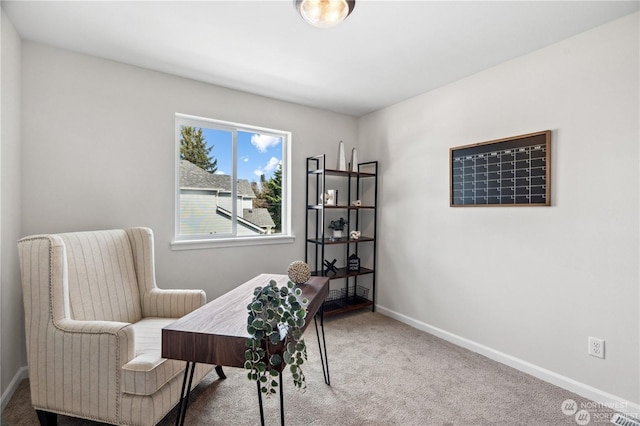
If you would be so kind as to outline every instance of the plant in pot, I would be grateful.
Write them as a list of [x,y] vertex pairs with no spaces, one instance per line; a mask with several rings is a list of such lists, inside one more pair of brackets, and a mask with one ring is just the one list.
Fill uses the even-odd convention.
[[267,286],[255,288],[253,301],[247,306],[248,312],[247,332],[251,335],[246,340],[245,362],[244,367],[249,371],[247,376],[250,380],[258,382],[260,391],[267,396],[275,394],[278,383],[276,379],[288,364],[293,377],[294,385],[301,390],[306,388],[305,378],[301,366],[307,358],[306,345],[302,337],[302,331],[307,313],[306,307],[308,300],[302,297],[302,290],[290,281],[286,285],[279,288],[275,280],[271,280]]
[[334,220],[330,221],[330,223],[328,227],[333,230],[333,238],[340,238],[344,235],[343,234],[344,227],[349,223],[342,217],[337,220]]

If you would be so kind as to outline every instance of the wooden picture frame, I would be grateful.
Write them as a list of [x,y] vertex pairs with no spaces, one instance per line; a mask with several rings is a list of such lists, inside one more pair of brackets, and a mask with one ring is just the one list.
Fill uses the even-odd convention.
[[497,140],[450,148],[450,207],[530,206],[550,206],[551,166],[551,131],[547,130]]

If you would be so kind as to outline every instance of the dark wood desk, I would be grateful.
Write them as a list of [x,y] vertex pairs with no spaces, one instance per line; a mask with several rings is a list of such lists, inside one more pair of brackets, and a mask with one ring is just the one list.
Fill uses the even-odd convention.
[[[247,306],[253,299],[254,288],[266,286],[271,280],[275,280],[279,287],[286,285],[289,280],[288,275],[261,274],[181,318],[162,329],[162,357],[172,359],[187,361],[177,421],[183,423],[191,385],[191,378],[185,392],[188,373],[192,378],[195,362],[215,365],[220,378],[225,378],[221,366],[244,368],[246,346],[245,342],[249,335],[246,329],[248,312]],[[321,360],[326,383],[330,384],[324,341],[322,306],[329,292],[329,277],[311,277],[309,281],[302,286],[303,296],[309,300],[307,307],[307,317],[304,329],[308,326],[310,318],[315,318],[316,314],[320,314],[323,342],[321,343],[316,322],[316,332],[320,349]],[[183,396],[185,400],[183,409]]]

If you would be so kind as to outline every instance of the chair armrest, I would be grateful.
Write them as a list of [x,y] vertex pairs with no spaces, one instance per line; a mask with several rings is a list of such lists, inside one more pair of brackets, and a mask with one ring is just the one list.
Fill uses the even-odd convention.
[[111,355],[115,356],[115,364],[111,367],[117,370],[122,366],[135,357],[134,329],[130,323],[111,321],[84,321],[69,319],[63,319],[54,322],[54,326],[68,336],[64,338],[77,344],[76,348],[80,348],[81,354],[89,354],[94,357],[98,354],[115,350]]
[[109,334],[116,335],[124,333],[126,335],[128,326],[133,332],[130,323],[111,321],[82,321],[67,318],[55,321],[55,326],[60,330],[64,332],[74,333],[95,334]]
[[142,302],[143,317],[156,317],[179,318],[202,306],[206,303],[206,293],[202,290],[166,289],[155,288],[144,294]]

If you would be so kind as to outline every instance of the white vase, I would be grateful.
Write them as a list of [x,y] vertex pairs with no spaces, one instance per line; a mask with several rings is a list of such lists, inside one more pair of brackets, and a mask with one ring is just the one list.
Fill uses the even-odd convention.
[[344,150],[344,145],[343,141],[340,141],[339,146],[338,160],[337,169],[342,171],[346,171],[347,169],[346,164],[346,160]]
[[343,234],[343,231],[341,230],[335,230],[334,228],[333,233],[333,237],[336,238],[342,238]]
[[355,148],[352,149],[351,162],[351,171],[354,172],[358,172],[358,167],[357,152]]

